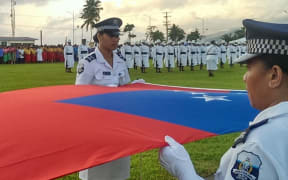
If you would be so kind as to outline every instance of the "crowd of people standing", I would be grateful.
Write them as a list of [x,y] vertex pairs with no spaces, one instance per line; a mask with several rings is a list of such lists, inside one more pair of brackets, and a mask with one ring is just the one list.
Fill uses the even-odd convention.
[[[61,62],[65,62],[65,56],[64,52],[65,46],[61,45],[46,45],[42,46],[32,45],[23,45],[21,46],[0,46],[0,64],[14,64],[35,63],[48,63]],[[80,59],[78,49],[79,45],[73,45],[73,52],[74,60],[77,61]],[[93,52],[93,48],[88,48],[89,52]]]
[[0,46],[0,63],[3,64],[33,63],[50,62],[50,63],[57,62],[64,62],[63,46],[62,45],[54,46],[42,46],[31,45],[27,46],[19,46],[15,47],[11,46]]

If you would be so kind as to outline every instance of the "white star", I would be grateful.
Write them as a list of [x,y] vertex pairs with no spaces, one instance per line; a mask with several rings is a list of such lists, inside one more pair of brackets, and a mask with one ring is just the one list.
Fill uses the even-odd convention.
[[213,101],[232,101],[228,99],[224,99],[228,96],[213,96],[205,95],[204,93],[203,97],[193,97],[191,98],[201,99],[205,99],[206,102]]

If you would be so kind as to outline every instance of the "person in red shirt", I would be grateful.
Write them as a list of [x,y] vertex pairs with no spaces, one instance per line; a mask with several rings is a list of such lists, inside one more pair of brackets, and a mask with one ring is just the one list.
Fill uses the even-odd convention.
[[24,48],[24,57],[25,63],[30,63],[31,61],[31,55],[30,57],[31,52],[29,46],[28,46]]
[[37,59],[35,46],[34,46],[30,48],[31,54],[30,53],[31,57],[31,62],[36,63]]
[[44,45],[42,54],[43,58],[43,62],[47,62],[47,47],[48,46]]

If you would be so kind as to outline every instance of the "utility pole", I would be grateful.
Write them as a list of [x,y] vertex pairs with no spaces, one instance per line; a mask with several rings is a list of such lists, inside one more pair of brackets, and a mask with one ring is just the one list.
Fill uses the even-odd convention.
[[11,0],[11,15],[10,13],[11,21],[12,33],[12,37],[15,37],[15,9],[16,1],[15,0]]
[[41,38],[43,38],[42,34],[42,30],[40,30],[40,43],[42,47],[43,43],[43,39]]
[[75,30],[74,26],[75,22],[74,13],[74,9],[73,12],[73,46],[74,44],[75,34]]
[[171,17],[172,16],[168,16],[169,12],[164,12],[165,14],[164,19],[165,17],[164,25],[166,28],[166,43],[168,40],[168,36],[169,26],[171,25],[169,20],[167,19]]

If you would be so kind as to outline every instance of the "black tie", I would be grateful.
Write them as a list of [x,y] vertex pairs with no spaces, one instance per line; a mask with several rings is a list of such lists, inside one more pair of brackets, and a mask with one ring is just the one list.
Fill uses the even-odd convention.
[[237,140],[235,140],[233,145],[232,148],[235,148],[238,144],[243,143],[245,143],[248,136],[251,131],[252,130],[261,126],[267,123],[268,121],[268,119],[266,119],[250,126],[243,132],[241,134],[238,138],[235,139]]

